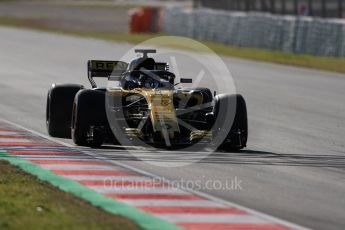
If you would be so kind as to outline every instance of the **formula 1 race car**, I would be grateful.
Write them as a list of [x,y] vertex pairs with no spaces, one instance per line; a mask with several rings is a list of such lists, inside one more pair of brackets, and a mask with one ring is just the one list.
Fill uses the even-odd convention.
[[[240,94],[223,94],[217,95],[207,88],[183,88],[177,87],[179,83],[192,83],[192,79],[180,78],[179,82],[175,84],[175,75],[170,71],[168,63],[158,62],[148,56],[149,53],[155,53],[155,50],[135,50],[143,55],[128,63],[121,61],[106,61],[92,60],[88,61],[88,78],[93,88],[87,90],[83,85],[73,84],[63,84],[59,85],[53,84],[52,88],[48,91],[46,113],[46,124],[49,136],[65,138],[72,138],[75,144],[83,146],[98,147],[105,143],[128,145],[137,145],[143,143],[151,146],[168,147],[202,145],[227,151],[243,149],[246,145],[248,133],[247,112],[245,100]],[[102,77],[108,78],[108,87],[99,88],[93,78]]]

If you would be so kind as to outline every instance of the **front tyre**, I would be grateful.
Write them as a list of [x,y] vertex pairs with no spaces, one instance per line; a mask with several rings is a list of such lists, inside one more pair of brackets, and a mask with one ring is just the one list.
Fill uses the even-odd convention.
[[[215,103],[213,112],[215,115],[216,119],[224,120],[229,119],[220,114],[220,106],[225,106],[229,107],[223,109],[227,109],[235,110],[231,112],[233,117],[233,121],[231,127],[223,141],[218,148],[218,150],[227,151],[237,151],[245,147],[246,147],[248,136],[248,130],[247,109],[245,100],[242,95],[237,95],[239,94],[234,95],[222,94],[224,95],[219,95],[215,97]],[[220,130],[224,128],[222,123],[216,123],[218,127],[214,127],[215,130]]]

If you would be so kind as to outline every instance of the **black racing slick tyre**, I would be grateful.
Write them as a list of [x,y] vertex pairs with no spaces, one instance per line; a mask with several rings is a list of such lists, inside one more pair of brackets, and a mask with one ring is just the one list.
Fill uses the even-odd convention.
[[63,84],[59,85],[53,84],[47,95],[46,114],[46,125],[49,136],[64,138],[70,138],[71,120],[73,100],[78,91],[84,87],[82,85],[74,84]]
[[103,132],[104,128],[107,124],[107,120],[105,108],[105,93],[104,91],[85,89],[78,92],[74,99],[72,115],[71,128],[71,135],[73,140],[76,145],[94,147],[99,147],[103,144],[105,137]]
[[[242,95],[233,95],[223,94],[215,97],[214,102],[214,108],[213,113],[215,114],[216,122],[214,129],[216,130],[220,130],[224,129],[224,120],[228,119],[232,120],[231,129],[224,135],[225,137],[221,144],[219,145],[218,150],[227,151],[237,151],[245,147],[246,147],[248,136],[248,128],[247,109],[245,100]],[[226,117],[222,117],[223,115],[220,111],[220,106],[224,106],[228,109],[230,109],[230,114]]]

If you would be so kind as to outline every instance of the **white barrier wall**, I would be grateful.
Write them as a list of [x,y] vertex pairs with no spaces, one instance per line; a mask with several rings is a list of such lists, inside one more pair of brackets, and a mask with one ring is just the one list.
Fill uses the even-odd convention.
[[205,40],[220,42],[228,44],[246,47],[253,47],[274,49],[288,52],[303,53],[318,55],[345,57],[345,20],[333,19],[325,19],[306,17],[285,16],[251,12],[247,13],[243,12],[234,12],[206,9],[187,10],[179,8],[166,8],[163,21],[163,31],[171,34],[185,36]]

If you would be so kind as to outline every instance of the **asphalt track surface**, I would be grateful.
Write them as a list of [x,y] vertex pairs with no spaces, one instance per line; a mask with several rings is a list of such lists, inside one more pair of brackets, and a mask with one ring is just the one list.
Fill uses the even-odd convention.
[[[123,33],[128,31],[128,11],[130,7],[121,6],[116,7],[77,5],[67,5],[62,1],[45,1],[41,2],[31,1],[23,1],[17,2],[15,1],[7,2],[0,2],[0,15],[3,17],[7,17],[25,19],[28,24],[36,24],[45,26],[51,28],[78,31],[113,32]],[[87,17],[88,15],[92,15],[92,17]]]
[[[232,190],[202,188],[201,191],[221,199],[233,202],[258,211],[313,229],[343,229],[345,225],[345,105],[345,75],[285,66],[228,58],[222,58],[233,74],[237,90],[244,95],[247,101],[250,131],[248,146],[245,150],[238,153],[215,153],[201,161],[184,167],[172,168],[154,166],[145,161],[160,161],[160,156],[152,152],[142,151],[142,161],[133,156],[125,150],[117,147],[91,150],[96,154],[174,181],[199,181],[203,184],[211,180],[218,180],[224,182],[236,178],[242,181],[241,185],[242,189]],[[118,59],[131,48],[129,44],[108,42],[92,39],[84,39],[45,33],[0,27],[0,117],[46,135],[45,122],[45,107],[47,90],[53,82],[63,83],[67,82],[88,84],[86,77],[86,59]],[[191,72],[200,70],[192,66],[188,66]],[[179,161],[178,157],[171,157],[170,161]],[[70,140],[58,139],[70,144]],[[164,152],[168,155],[172,152]]]

